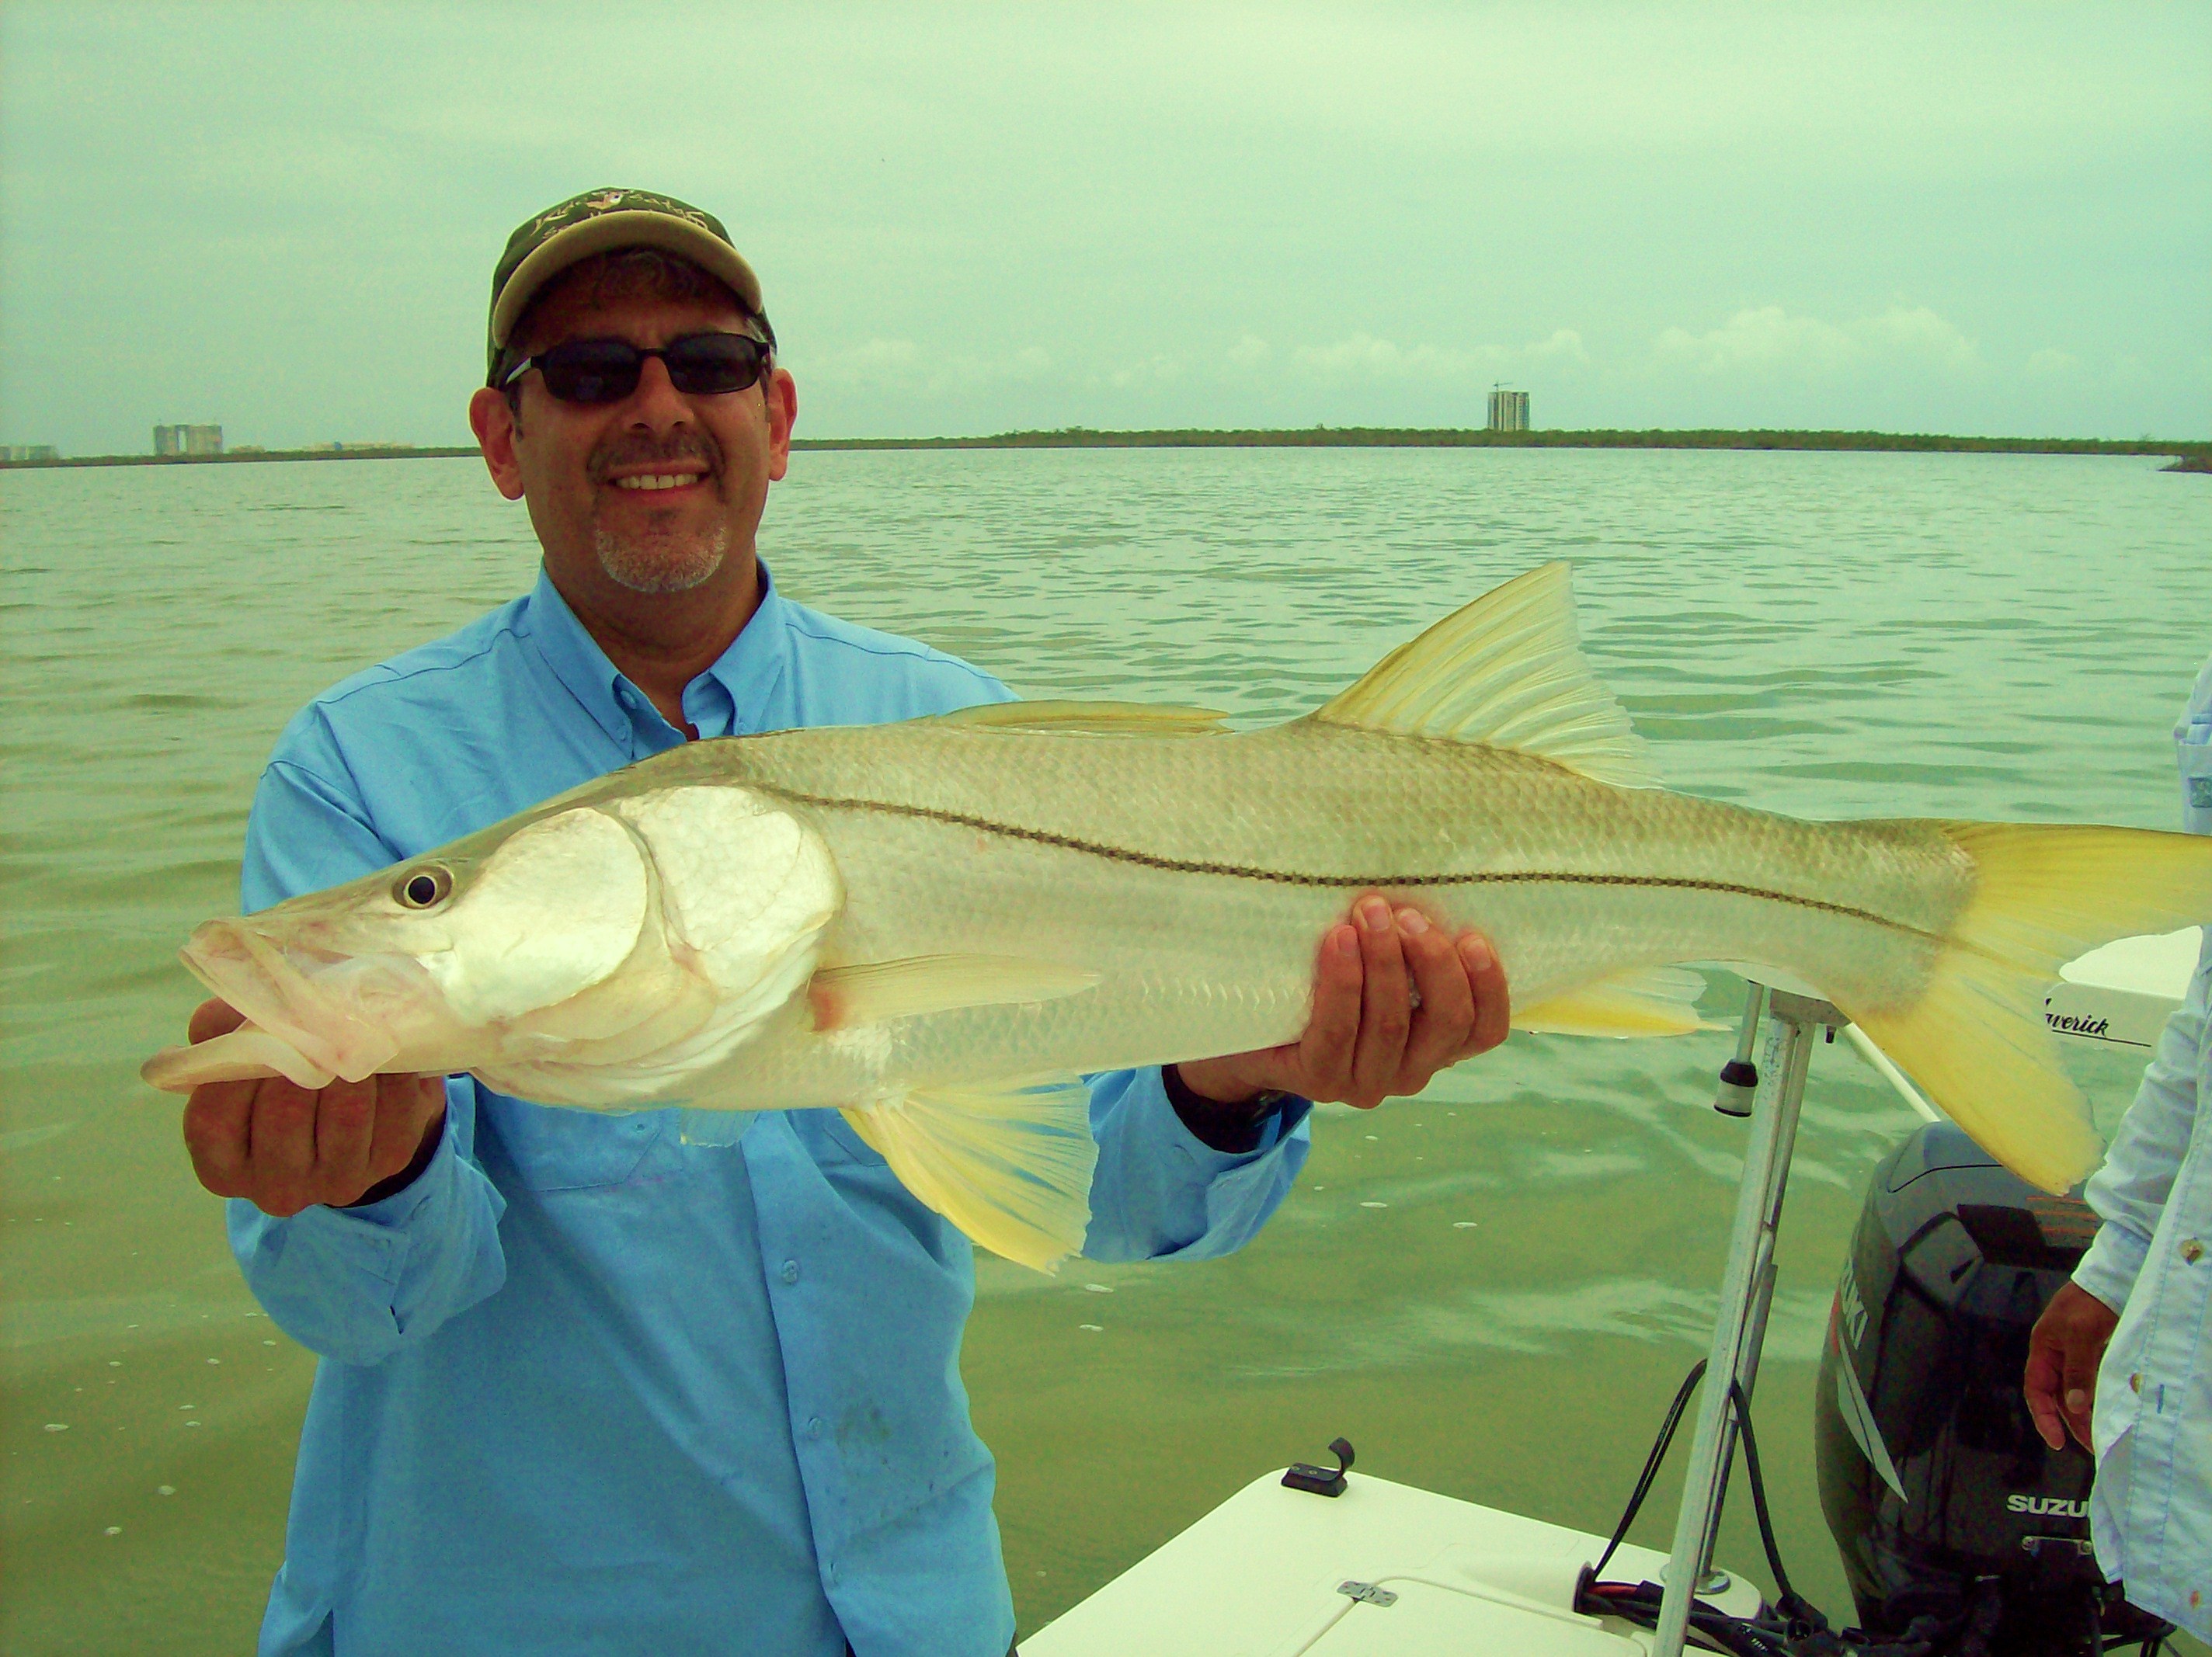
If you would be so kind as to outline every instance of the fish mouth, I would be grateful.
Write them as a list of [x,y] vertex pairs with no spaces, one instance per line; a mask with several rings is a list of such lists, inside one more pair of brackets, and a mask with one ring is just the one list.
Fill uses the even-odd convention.
[[196,930],[180,954],[185,964],[202,983],[258,1028],[292,1046],[311,1067],[349,1082],[374,1073],[399,1052],[399,1044],[386,1027],[404,998],[404,974],[415,963],[400,957],[356,957],[319,949],[296,937],[273,938],[243,919],[208,921]]

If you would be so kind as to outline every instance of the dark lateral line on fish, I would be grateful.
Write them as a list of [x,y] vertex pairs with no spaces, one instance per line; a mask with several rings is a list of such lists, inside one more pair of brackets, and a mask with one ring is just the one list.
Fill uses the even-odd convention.
[[1941,935],[1857,907],[1749,885],[1705,879],[1549,871],[1504,871],[1401,876],[1326,875],[1168,858],[1044,830],[1029,828],[948,810],[879,801],[816,796],[785,787],[763,788],[799,803],[825,808],[868,810],[959,827],[1169,872],[1196,874],[1312,888],[1401,889],[1428,886],[1545,883],[1655,889],[1740,895],[1781,903],[1881,926],[1941,944],[1949,942]]

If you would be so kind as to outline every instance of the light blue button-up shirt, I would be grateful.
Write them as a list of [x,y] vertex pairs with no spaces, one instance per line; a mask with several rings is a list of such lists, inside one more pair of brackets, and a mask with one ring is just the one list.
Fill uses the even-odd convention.
[[[672,1110],[613,1116],[540,1107],[453,1079],[442,1144],[417,1181],[374,1205],[271,1218],[242,1200],[228,1205],[231,1242],[256,1297],[290,1334],[321,1356],[300,1448],[287,1541],[260,1639],[263,1654],[750,1652],[1003,1654],[1014,1627],[992,1506],[994,1462],[972,1429],[957,1357],[975,1286],[970,1244],[909,1193],[832,1110],[763,1113],[734,1145],[688,1144]],[[610,662],[543,575],[532,592],[452,635],[344,681],[290,722],[261,780],[246,838],[242,892],[248,911],[415,856],[684,738]],[[1249,1155],[1212,1151],[1182,1126],[1154,1069],[1096,1077],[1091,1114],[1099,1149],[1086,1253],[1096,1259],[1205,1258],[1239,1247],[1280,1201],[1309,1148],[1303,1104],[1277,1116]],[[904,719],[1008,697],[995,679],[921,645],[842,622],[781,598],[763,574],[764,601],[728,652],[684,690],[684,713],[702,737]]]
[[[2129,1600],[2212,1642],[2212,1114],[2198,1108],[2212,1092],[2212,1045],[2205,1039],[2212,997],[2212,928],[2185,1002],[2168,1022],[2136,1097],[2086,1195],[2105,1223],[2073,1276],[2080,1286],[2122,1314],[2100,1371],[2094,1415],[2098,1466],[2090,1514],[2097,1557],[2109,1579],[2125,1581]],[[2191,833],[2212,833],[2212,663],[2208,663],[2177,731],[2185,826]]]

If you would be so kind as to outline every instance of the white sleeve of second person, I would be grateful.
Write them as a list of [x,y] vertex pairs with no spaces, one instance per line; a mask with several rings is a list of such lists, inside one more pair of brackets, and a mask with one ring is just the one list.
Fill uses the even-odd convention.
[[2212,992],[2212,931],[2184,1002],[2169,1018],[2136,1094],[2085,1195],[2104,1223],[2072,1277],[2076,1284],[2116,1312],[2125,1308],[2194,1130],[2208,1018],[2208,993]]

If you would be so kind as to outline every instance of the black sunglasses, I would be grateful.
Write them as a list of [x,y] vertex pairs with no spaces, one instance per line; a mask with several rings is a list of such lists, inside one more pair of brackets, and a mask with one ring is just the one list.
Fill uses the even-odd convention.
[[501,388],[510,388],[533,367],[540,371],[546,390],[557,399],[572,404],[597,404],[621,401],[636,390],[646,358],[659,357],[676,391],[686,395],[719,395],[744,390],[759,382],[769,359],[770,346],[753,336],[709,331],[682,337],[660,349],[638,348],[622,339],[571,340],[518,362],[501,380]]

